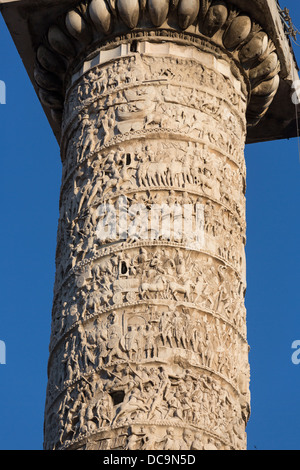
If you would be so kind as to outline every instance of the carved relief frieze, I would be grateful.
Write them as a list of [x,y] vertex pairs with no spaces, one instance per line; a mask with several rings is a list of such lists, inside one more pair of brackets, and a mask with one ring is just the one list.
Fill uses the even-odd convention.
[[[246,239],[245,206],[246,168],[243,154],[249,114],[253,111],[252,123],[262,114],[264,105],[275,91],[279,65],[259,68],[275,52],[271,41],[256,23],[226,2],[190,2],[122,1],[95,0],[84,2],[61,18],[49,30],[46,42],[37,51],[37,81],[51,63],[55,73],[54,57],[62,56],[65,67],[61,79],[64,105],[50,103],[54,115],[62,120],[61,153],[63,166],[50,349],[45,426],[45,449],[186,449],[245,449],[245,428],[249,415],[249,372],[245,304],[245,249]],[[254,112],[251,103],[254,95],[263,99]],[[56,95],[42,93],[43,103],[49,103]]]
[[235,62],[249,84],[248,88],[252,98],[248,107],[248,125],[255,125],[266,113],[278,89],[279,83],[280,64],[274,44],[260,26],[246,14],[239,10],[228,1],[209,1],[202,4],[199,0],[188,2],[188,0],[156,2],[156,0],[127,2],[126,0],[115,1],[105,0],[92,0],[84,2],[58,19],[56,23],[50,26],[43,44],[38,47],[35,74],[35,79],[39,88],[39,95],[43,104],[51,109],[53,118],[61,122],[64,96],[73,71],[90,55],[93,61],[93,53],[99,46],[108,49],[113,48],[113,42],[120,44],[129,44],[132,51],[136,49],[136,44],[145,38],[145,34],[152,40],[169,37],[173,41],[189,43],[203,50],[205,43],[210,46],[210,51],[218,56],[223,54]]
[[223,262],[201,253],[196,257],[194,252],[184,252],[175,247],[162,246],[160,255],[153,247],[142,246],[137,249],[133,248],[117,252],[113,255],[101,258],[83,269],[78,270],[72,277],[73,292],[69,290],[68,285],[62,285],[58,291],[54,303],[53,311],[52,340],[53,347],[71,329],[77,324],[108,313],[117,308],[140,305],[142,309],[151,302],[166,304],[171,302],[175,305],[182,304],[218,316],[235,327],[241,335],[245,336],[245,310],[243,306],[245,287],[243,280],[237,272]]
[[[112,368],[108,367],[85,377],[80,381],[74,382],[63,395],[63,401],[57,401],[53,407],[54,413],[50,415],[48,425],[53,431],[46,448],[51,449],[76,446],[77,442],[81,443],[86,438],[94,437],[94,443],[101,439],[106,441],[105,445],[112,450],[116,447],[109,439],[119,439],[119,448],[129,450],[135,444],[139,450],[155,449],[172,450],[196,450],[188,436],[198,435],[199,439],[198,447],[204,450],[208,442],[220,449],[241,449],[244,445],[245,435],[243,428],[248,411],[232,386],[225,381],[220,383],[220,378],[213,375],[207,370],[203,371],[200,378],[196,367],[192,366],[182,369],[175,365],[171,371],[165,364],[159,365],[150,364],[145,366],[132,363],[125,369],[121,363]],[[135,440],[131,438],[133,429],[140,429],[139,438]],[[68,424],[60,428],[59,422]],[[126,438],[121,439],[120,433]],[[229,415],[233,421],[228,421]]]

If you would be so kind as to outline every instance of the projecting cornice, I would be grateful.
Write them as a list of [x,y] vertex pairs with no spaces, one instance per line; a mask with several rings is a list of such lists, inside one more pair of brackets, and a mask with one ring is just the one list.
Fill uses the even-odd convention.
[[291,98],[291,85],[295,75],[296,67],[293,54],[278,13],[276,0],[255,0],[251,2],[244,0],[218,1],[202,0],[90,0],[81,2],[69,0],[36,0],[16,0],[2,3],[2,12],[55,134],[59,138],[60,129],[59,116],[63,105],[64,93],[72,73],[78,69],[87,56],[92,57],[93,51],[100,47],[115,47],[116,40],[125,42],[142,41],[144,36],[153,40],[160,38],[193,43],[197,48],[197,42],[206,40],[230,56],[238,64],[248,83],[251,98],[248,108],[248,143],[296,136],[294,128],[295,110]]

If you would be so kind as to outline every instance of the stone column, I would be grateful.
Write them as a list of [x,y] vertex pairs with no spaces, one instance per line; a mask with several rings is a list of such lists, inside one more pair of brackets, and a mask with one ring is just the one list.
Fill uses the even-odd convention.
[[[40,97],[61,124],[61,151],[63,167],[49,370],[49,379],[45,415],[45,449],[90,449],[159,450],[246,449],[246,427],[250,411],[248,347],[246,335],[245,288],[245,178],[244,149],[247,125],[255,125],[266,112],[278,88],[278,60],[273,44],[260,26],[227,2],[171,1],[114,1],[93,0],[68,13],[49,29],[47,40],[37,51],[36,79],[41,88]],[[61,90],[48,89],[53,72],[61,76]]]

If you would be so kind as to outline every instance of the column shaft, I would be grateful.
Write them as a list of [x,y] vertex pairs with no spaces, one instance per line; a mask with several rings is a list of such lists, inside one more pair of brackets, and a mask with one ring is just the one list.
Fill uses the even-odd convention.
[[161,450],[246,449],[245,427],[249,416],[249,371],[244,300],[245,284],[245,174],[244,149],[246,126],[247,86],[241,72],[229,61],[217,59],[208,42],[203,49],[179,44],[145,41],[134,45],[124,44],[112,51],[102,51],[76,74],[66,94],[61,142],[63,169],[57,254],[57,270],[54,298],[45,425],[45,448],[126,449]]

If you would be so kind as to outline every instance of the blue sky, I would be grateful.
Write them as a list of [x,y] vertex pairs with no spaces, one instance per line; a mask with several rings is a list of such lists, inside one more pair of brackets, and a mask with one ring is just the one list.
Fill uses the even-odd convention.
[[[0,151],[2,182],[0,187],[1,217],[0,243],[1,249],[1,283],[0,339],[6,343],[7,363],[0,366],[0,450],[42,450],[44,405],[47,379],[46,375],[55,266],[55,254],[61,167],[58,146],[4,23],[0,17],[0,79],[7,84],[7,105],[0,105]],[[300,365],[294,365],[291,360],[293,341],[300,340],[300,304],[299,300],[300,270],[299,236],[300,224],[299,212],[300,202],[300,158],[296,139],[246,146],[247,172],[247,281],[248,339],[250,346],[252,413],[248,428],[248,450],[300,450]],[[300,29],[300,4],[295,0],[285,0],[285,4],[290,10],[296,26]],[[300,65],[300,48],[295,46],[296,55]]]

